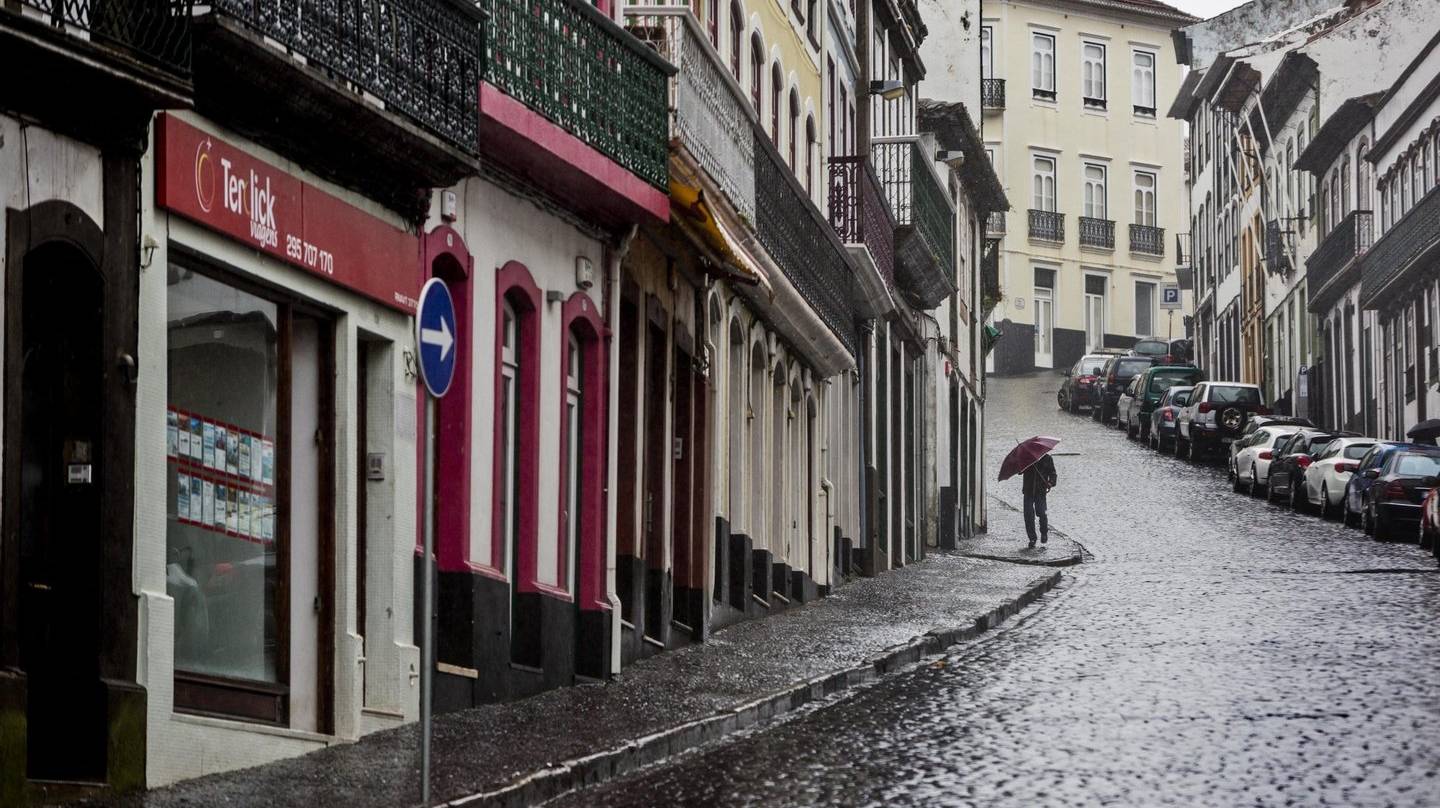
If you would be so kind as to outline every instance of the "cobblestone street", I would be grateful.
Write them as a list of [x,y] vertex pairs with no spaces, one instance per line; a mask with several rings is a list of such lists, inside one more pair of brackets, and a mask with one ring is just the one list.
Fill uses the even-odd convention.
[[[1032,611],[948,655],[818,708],[557,802],[567,806],[691,805],[1263,805],[1423,806],[1440,804],[1440,704],[1435,697],[1436,660],[1440,658],[1440,580],[1433,559],[1413,545],[1377,543],[1355,530],[1231,493],[1221,465],[1200,467],[1152,452],[1115,431],[1055,409],[1056,375],[990,381],[988,477],[1014,441],[1038,433],[1062,437],[1056,460],[1060,483],[1049,499],[1053,525],[1093,553]],[[992,531],[1018,531],[1018,519],[992,501]],[[1018,481],[991,485],[992,494],[1015,506],[1020,500]]]

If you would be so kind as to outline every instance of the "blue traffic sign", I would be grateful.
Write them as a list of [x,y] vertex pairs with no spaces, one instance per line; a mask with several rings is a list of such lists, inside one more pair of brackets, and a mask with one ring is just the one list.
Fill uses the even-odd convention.
[[436,398],[443,397],[451,386],[456,366],[458,336],[453,300],[445,283],[436,277],[425,282],[420,294],[416,318],[417,340],[421,377],[429,393]]

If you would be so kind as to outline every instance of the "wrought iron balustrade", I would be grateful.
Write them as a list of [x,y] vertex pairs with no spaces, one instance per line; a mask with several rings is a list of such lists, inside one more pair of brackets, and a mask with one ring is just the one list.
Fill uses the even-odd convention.
[[476,153],[479,108],[478,95],[483,34],[480,14],[470,4],[453,0],[393,0],[381,4],[367,0],[211,0],[213,10],[303,56],[310,64],[322,67],[383,102],[386,106],[466,152]]
[[813,309],[853,356],[857,350],[858,339],[850,300],[853,281],[852,268],[842,243],[799,185],[766,134],[758,124],[752,128],[755,158],[756,234],[761,245]]
[[1371,245],[1373,213],[1368,210],[1353,211],[1328,234],[1306,260],[1307,287],[1312,301],[1322,296],[1328,283],[1355,264],[1357,259],[1364,255]]
[[1163,256],[1165,232],[1163,228],[1137,224],[1130,224],[1130,252],[1135,253]]
[[0,4],[0,13],[8,12],[39,20],[78,38],[121,50],[133,57],[183,77],[189,77],[191,65],[191,21],[193,0],[19,0]]
[[982,78],[982,109],[1005,109],[1005,80],[996,78]]
[[481,6],[488,14],[483,76],[486,81],[521,102],[657,188],[668,189],[668,75],[672,70],[661,57],[584,0],[482,0]]
[[1096,248],[1114,249],[1114,220],[1080,216],[1078,220],[1078,233],[1080,245]]
[[1003,236],[1007,231],[1007,214],[1003,211],[995,211],[988,214],[986,222],[986,236],[989,238],[997,238]]
[[[872,144],[872,158],[880,184],[895,216],[900,268],[909,271],[921,301],[929,303],[955,287],[954,210],[947,191],[931,167],[917,137],[878,138]],[[914,253],[905,247],[912,232],[919,238],[922,249]],[[943,283],[934,283],[927,275],[934,271]],[[906,261],[906,254],[914,255],[915,260]]]
[[624,9],[627,30],[679,70],[669,80],[670,138],[677,139],[728,198],[735,210],[753,222],[755,210],[755,176],[752,128],[756,122],[745,92],[737,83],[688,6],[629,6]]
[[1417,258],[1434,248],[1440,240],[1440,192],[1434,187],[1373,243],[1373,247],[1363,257],[1362,304],[1369,308],[1392,283],[1413,270]]
[[1029,237],[1033,239],[1059,243],[1063,243],[1065,239],[1064,226],[1064,214],[1059,212],[1034,209],[1028,209],[1028,229]]
[[829,169],[829,206],[831,223],[841,241],[852,244],[863,243],[888,284],[894,284],[895,256],[895,221],[869,159],[863,155],[831,157]]

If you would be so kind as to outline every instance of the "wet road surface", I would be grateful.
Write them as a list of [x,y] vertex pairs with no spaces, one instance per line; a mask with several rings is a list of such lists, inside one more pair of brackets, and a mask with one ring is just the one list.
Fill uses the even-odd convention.
[[[1015,440],[1039,433],[1063,437],[1056,462],[1060,483],[1050,498],[1052,522],[1095,555],[1034,609],[949,656],[790,718],[555,802],[565,806],[732,805],[1440,806],[1440,578],[1433,558],[1413,545],[1377,543],[1357,531],[1231,493],[1220,465],[1202,467],[1155,453],[1088,419],[1058,413],[1053,402],[1059,377],[1047,375],[990,381],[988,467],[992,473]],[[992,484],[992,494],[1018,505],[1018,483]]]

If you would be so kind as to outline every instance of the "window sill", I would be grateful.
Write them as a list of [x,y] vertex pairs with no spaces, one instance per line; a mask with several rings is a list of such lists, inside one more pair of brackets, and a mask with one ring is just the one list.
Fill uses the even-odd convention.
[[1163,253],[1155,253],[1130,250],[1129,254],[1132,258],[1149,261],[1160,262],[1164,262],[1165,256]]
[[177,711],[172,713],[171,720],[175,722],[213,729],[263,735],[305,742],[311,742],[325,746],[334,744],[336,736],[247,721],[242,719],[232,719]]
[[1102,254],[1113,254],[1115,251],[1113,246],[1107,246],[1081,243],[1080,250],[1084,252]]

